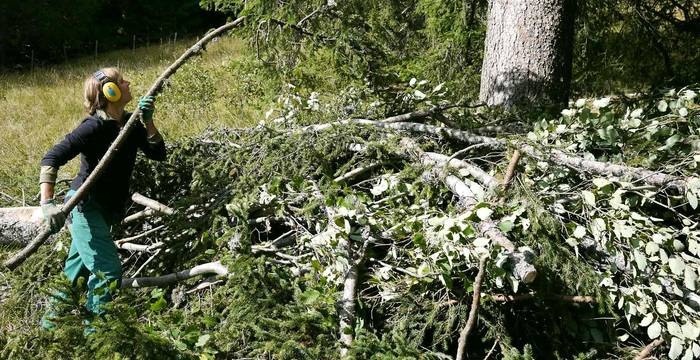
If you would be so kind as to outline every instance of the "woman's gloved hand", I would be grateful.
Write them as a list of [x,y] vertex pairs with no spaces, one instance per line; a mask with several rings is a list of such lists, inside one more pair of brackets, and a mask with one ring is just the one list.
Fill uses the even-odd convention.
[[65,223],[66,219],[66,214],[62,210],[60,206],[56,205],[55,200],[51,199],[50,200],[42,201],[41,206],[44,221],[46,222],[49,227],[51,234],[54,234],[59,232]]
[[147,125],[152,122],[155,109],[154,102],[155,104],[155,98],[152,96],[144,96],[139,99],[138,107],[142,112],[142,119],[145,125]]

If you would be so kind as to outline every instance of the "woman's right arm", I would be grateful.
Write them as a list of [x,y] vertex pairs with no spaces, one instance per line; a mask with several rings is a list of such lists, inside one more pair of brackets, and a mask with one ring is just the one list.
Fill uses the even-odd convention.
[[57,177],[58,169],[86,149],[89,145],[91,137],[98,130],[99,122],[90,119],[86,119],[74,130],[65,136],[63,140],[51,148],[42,159],[41,164],[40,179],[41,201],[44,202],[54,198],[54,187]]

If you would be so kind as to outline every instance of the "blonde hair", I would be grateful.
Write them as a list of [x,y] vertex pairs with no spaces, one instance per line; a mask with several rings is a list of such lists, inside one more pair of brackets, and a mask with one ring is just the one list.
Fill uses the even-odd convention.
[[[96,110],[105,108],[107,104],[107,101],[105,97],[101,95],[101,84],[93,74],[91,74],[84,80],[84,100],[83,104],[84,108],[88,114],[93,115],[95,114]],[[122,77],[119,71],[116,67],[109,67],[100,69],[110,80],[118,84],[122,78]]]

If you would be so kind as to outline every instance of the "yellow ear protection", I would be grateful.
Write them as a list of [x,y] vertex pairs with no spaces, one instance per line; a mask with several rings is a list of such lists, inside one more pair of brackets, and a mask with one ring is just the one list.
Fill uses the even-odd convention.
[[101,92],[108,101],[112,102],[116,102],[120,100],[122,95],[120,89],[116,83],[111,79],[102,71],[99,70],[93,74],[96,80],[97,79],[101,86]]

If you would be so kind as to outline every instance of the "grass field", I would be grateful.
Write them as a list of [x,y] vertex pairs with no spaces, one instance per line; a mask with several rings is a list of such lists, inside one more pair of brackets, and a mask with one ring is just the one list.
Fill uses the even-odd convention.
[[[197,40],[186,39],[174,44],[116,51],[77,59],[68,64],[39,68],[24,73],[0,74],[0,206],[18,206],[31,201],[36,192],[40,160],[48,149],[76,126],[85,115],[82,106],[82,86],[84,78],[100,67],[118,66],[130,84],[135,99],[144,94],[159,74]],[[248,125],[257,122],[271,98],[243,69],[249,63],[242,59],[246,47],[238,38],[226,37],[209,45],[204,55],[191,60],[176,73],[156,102],[155,121],[167,141],[174,141],[188,135],[195,134],[208,127]],[[76,158],[60,170],[59,178],[72,178],[76,172],[80,161]],[[133,100],[126,108],[132,110],[138,101]]]

